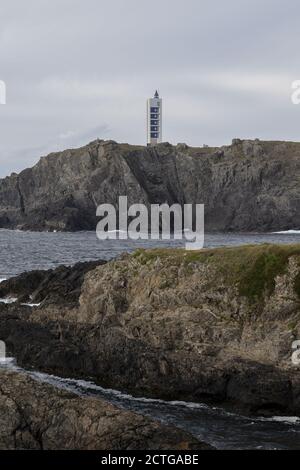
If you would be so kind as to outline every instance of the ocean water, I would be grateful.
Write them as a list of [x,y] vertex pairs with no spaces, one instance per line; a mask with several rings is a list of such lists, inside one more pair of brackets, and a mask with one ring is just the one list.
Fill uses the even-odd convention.
[[[23,272],[35,269],[47,269],[54,268],[62,264],[71,265],[77,262],[101,259],[108,260],[117,256],[124,252],[131,252],[139,248],[169,247],[177,247],[184,246],[183,242],[177,240],[161,241],[141,240],[137,241],[127,240],[115,240],[99,241],[94,232],[58,233],[46,233],[0,230],[0,280]],[[271,243],[300,243],[300,231],[288,231],[290,232],[264,234],[254,233],[206,233],[205,238],[205,247],[235,246],[246,244]]]

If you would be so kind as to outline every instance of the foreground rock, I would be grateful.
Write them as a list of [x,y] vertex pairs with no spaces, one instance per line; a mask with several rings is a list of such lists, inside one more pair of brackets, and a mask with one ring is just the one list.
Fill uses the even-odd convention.
[[183,431],[165,426],[134,413],[121,410],[99,399],[81,398],[68,392],[58,390],[51,386],[39,383],[23,374],[0,370],[0,449],[4,450],[17,449],[34,449],[51,450],[58,449],[93,450],[184,449],[207,449],[211,447],[201,443]]
[[235,138],[232,145],[219,148],[191,148],[185,145],[161,144],[154,148],[121,144],[110,141],[95,141],[80,149],[68,150],[42,158],[33,168],[0,180],[0,227],[40,230],[96,230],[96,206],[104,202],[116,204],[120,195],[128,195],[129,204],[138,203],[204,203],[206,214],[206,230],[265,231],[275,230],[300,229],[300,143],[284,142],[242,141]]
[[182,250],[162,250],[140,251],[97,267],[85,275],[78,304],[60,305],[56,302],[32,309],[15,305],[0,307],[0,335],[20,364],[50,371],[60,375],[93,377],[103,385],[144,395],[168,398],[182,398],[195,401],[210,401],[241,408],[251,413],[266,414],[300,414],[300,368],[291,362],[293,341],[300,340],[300,245],[283,246],[263,245],[189,252]]

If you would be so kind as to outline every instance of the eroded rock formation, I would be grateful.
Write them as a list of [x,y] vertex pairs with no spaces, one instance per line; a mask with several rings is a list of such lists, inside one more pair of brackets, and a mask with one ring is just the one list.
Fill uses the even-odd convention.
[[80,149],[68,150],[43,157],[34,167],[0,180],[0,227],[39,230],[96,230],[96,206],[107,201],[117,206],[119,196],[127,195],[129,204],[138,203],[205,203],[206,231],[262,231],[294,229],[300,229],[300,143],[282,142],[244,141],[235,138],[232,145],[219,148],[193,148],[180,144],[176,146],[161,144],[154,148],[118,144],[112,141],[95,141]]

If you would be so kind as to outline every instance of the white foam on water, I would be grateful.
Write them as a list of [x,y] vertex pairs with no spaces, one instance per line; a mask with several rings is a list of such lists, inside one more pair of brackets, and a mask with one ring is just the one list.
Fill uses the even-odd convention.
[[0,303],[9,304],[15,303],[18,299],[16,298],[8,298],[10,297],[6,298],[0,299]]
[[266,418],[259,418],[261,421],[278,422],[293,425],[300,424],[300,417],[294,416],[288,417],[290,416],[272,416],[274,417]]
[[[197,403],[181,401],[168,401],[160,399],[149,398],[141,397],[135,397],[129,394],[113,389],[107,389],[95,384],[95,383],[83,380],[65,379],[59,378],[60,381],[65,381],[73,384],[83,389],[96,391],[114,396],[120,399],[126,399],[131,401],[135,401],[143,403],[150,403],[165,404],[173,406],[178,407],[178,406],[185,407],[192,409],[207,409],[211,408],[207,405],[202,403]],[[58,378],[52,375],[53,379],[57,379]]]
[[300,230],[286,230],[288,231],[283,231],[271,232],[274,234],[280,234],[278,235],[287,234],[285,235],[292,234],[299,234],[300,236]]
[[24,306],[33,307],[31,308],[35,307],[38,307],[42,304],[40,303],[23,303],[20,305]]
[[7,278],[5,277],[0,277],[0,283],[1,283],[7,280]]
[[240,415],[218,407],[212,407],[206,404],[174,400],[172,401],[168,401],[161,399],[156,399],[141,397],[135,397],[129,394],[113,389],[104,388],[98,385],[93,382],[80,379],[64,378],[40,372],[32,371],[34,372],[28,371],[19,368],[17,369],[25,372],[33,378],[40,381],[48,383],[60,388],[61,387],[70,390],[70,389],[75,393],[82,395],[82,393],[92,391],[98,392],[104,395],[110,395],[122,400],[128,400],[142,403],[165,404],[169,406],[180,407],[184,407],[193,410],[197,410],[198,409],[218,411],[224,415],[236,417],[241,417],[246,420],[249,420],[253,424],[259,421],[264,421],[279,422],[292,425],[296,425],[300,424],[300,417],[276,416],[268,418],[261,417],[253,418]]
[[0,365],[12,365],[16,363],[15,358],[11,357],[0,357]]
[[203,403],[197,403],[181,401],[168,401],[160,399],[156,399],[141,397],[135,397],[129,394],[113,389],[104,388],[92,382],[80,379],[64,378],[36,371],[29,371],[17,366],[14,360],[13,362],[7,363],[7,365],[11,365],[13,370],[23,372],[30,376],[34,379],[46,383],[51,384],[59,388],[71,389],[74,393],[81,394],[85,391],[93,391],[101,393],[105,395],[110,395],[120,399],[134,401],[144,403],[150,403],[165,404],[177,407],[179,406],[191,409],[210,409],[210,407]]

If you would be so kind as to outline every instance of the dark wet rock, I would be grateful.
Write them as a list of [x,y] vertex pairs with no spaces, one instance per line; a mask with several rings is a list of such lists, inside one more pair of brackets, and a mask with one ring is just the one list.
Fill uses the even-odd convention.
[[9,297],[18,299],[18,303],[39,303],[43,302],[44,306],[48,304],[67,305],[77,305],[81,291],[81,287],[86,273],[100,265],[106,262],[99,259],[99,261],[94,261],[78,263],[71,267],[67,266],[60,266],[55,269],[46,271],[42,270],[31,271],[9,279],[0,283],[0,298],[5,298]]

